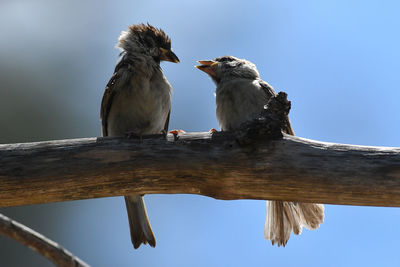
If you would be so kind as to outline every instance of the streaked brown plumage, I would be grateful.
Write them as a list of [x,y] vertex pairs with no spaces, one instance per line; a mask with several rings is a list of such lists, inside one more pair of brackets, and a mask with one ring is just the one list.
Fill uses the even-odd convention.
[[[100,113],[102,121],[102,130],[103,136],[123,136],[127,134],[139,135],[167,133],[171,106],[171,96],[172,88],[161,70],[160,61],[170,61],[176,63],[180,61],[171,50],[171,40],[163,31],[148,24],[132,25],[128,30],[121,33],[117,47],[122,50],[120,59],[110,80],[107,85],[103,96]],[[131,238],[134,248],[138,248],[142,244],[149,244],[153,247],[157,244],[149,222],[143,197],[139,195],[124,196],[129,220]]]

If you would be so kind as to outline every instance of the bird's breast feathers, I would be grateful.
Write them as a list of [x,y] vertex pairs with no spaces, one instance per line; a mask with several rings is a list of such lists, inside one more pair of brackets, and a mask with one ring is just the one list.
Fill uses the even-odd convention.
[[171,105],[171,92],[172,88],[161,72],[159,76],[151,79],[151,80],[134,77],[127,83],[125,87],[120,89],[114,97],[108,118],[108,131],[110,136],[121,136],[128,132],[132,132],[139,135],[161,133],[164,129],[165,124]]
[[236,79],[229,82],[218,85],[216,91],[216,113],[218,121],[222,131],[230,131],[239,128],[240,125],[246,121],[256,118],[261,112],[268,99],[257,80],[241,79]]

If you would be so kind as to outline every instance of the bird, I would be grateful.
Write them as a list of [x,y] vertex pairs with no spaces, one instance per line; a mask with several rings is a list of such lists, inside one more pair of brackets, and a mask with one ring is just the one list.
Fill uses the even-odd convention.
[[[102,123],[102,136],[139,136],[151,134],[167,134],[171,108],[171,99],[172,87],[163,73],[160,64],[161,60],[176,63],[180,61],[171,48],[171,40],[164,31],[149,24],[143,24],[132,25],[125,31],[121,31],[116,48],[121,49],[120,58],[116,65],[114,72],[106,86],[101,104],[100,116]],[[142,195],[126,195],[125,200],[130,229],[131,241],[136,250],[142,243],[155,247],[156,241],[148,217],[143,197]]]
[[[231,56],[223,56],[210,60],[198,60],[199,65],[194,66],[209,75],[216,86],[216,115],[221,131],[236,131],[244,122],[258,118],[270,98],[276,95],[273,88],[266,82],[261,79],[255,64],[247,60],[238,58]],[[292,232],[297,235],[301,234],[303,227],[310,229],[317,229],[324,220],[324,206],[321,204],[277,201],[267,201],[267,209],[264,230],[264,237],[271,241],[272,245],[285,246],[287,243]],[[290,135],[295,135],[287,116],[283,132]]]

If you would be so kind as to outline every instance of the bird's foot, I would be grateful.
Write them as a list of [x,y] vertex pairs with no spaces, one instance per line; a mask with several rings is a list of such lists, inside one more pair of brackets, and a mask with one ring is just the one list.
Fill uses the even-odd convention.
[[179,129],[180,130],[171,130],[169,133],[173,134],[174,137],[174,141],[176,141],[180,138],[179,137],[178,135],[182,133],[187,133],[183,130]]
[[180,130],[172,130],[168,133],[170,133],[174,135],[178,135],[182,133],[187,133],[183,130],[179,129]]

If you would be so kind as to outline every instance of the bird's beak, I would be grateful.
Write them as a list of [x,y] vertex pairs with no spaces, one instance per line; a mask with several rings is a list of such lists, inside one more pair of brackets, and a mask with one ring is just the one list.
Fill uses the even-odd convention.
[[180,62],[178,57],[177,57],[175,53],[174,54],[171,50],[163,49],[165,48],[160,48],[161,54],[160,59],[164,61],[169,61],[174,63],[178,63]]
[[218,64],[218,62],[210,60],[201,60],[197,61],[197,62],[202,65],[196,65],[195,67],[200,70],[206,73],[212,77],[215,77],[216,75],[216,67]]

